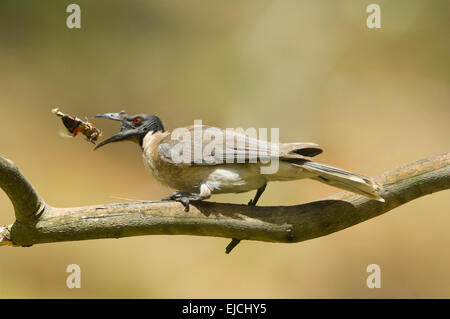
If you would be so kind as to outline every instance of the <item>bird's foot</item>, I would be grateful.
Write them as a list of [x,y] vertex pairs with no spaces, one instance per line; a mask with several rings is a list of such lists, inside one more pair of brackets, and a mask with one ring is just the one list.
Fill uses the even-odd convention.
[[185,207],[185,211],[188,212],[190,207],[190,200],[202,200],[204,199],[201,195],[193,193],[183,192],[174,192],[173,194],[169,196],[162,199],[164,201],[175,201],[179,202]]

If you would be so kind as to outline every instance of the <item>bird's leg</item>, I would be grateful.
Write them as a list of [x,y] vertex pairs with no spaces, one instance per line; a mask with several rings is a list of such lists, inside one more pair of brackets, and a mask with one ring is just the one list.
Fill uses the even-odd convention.
[[190,200],[194,200],[198,201],[202,200],[207,199],[211,196],[211,191],[207,185],[206,184],[202,184],[200,188],[200,194],[179,191],[175,192],[171,195],[162,199],[164,201],[169,201],[171,200],[179,202],[185,207],[185,211],[188,212],[190,207]]
[[267,185],[267,183],[266,183],[258,189],[257,188],[257,192],[253,200],[250,200],[248,203],[248,205],[252,206],[256,206],[257,203],[259,199],[265,190]]
[[[250,206],[256,206],[256,204],[261,196],[265,190],[267,185],[267,183],[266,183],[258,189],[256,194],[253,200],[250,200],[248,204]],[[226,248],[226,254],[228,254],[242,241],[239,239],[233,238],[232,240]]]

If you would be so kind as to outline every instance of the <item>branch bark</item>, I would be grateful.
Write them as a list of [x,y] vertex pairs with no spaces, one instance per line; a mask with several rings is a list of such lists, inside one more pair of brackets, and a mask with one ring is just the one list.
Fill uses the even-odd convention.
[[382,196],[385,200],[384,204],[346,191],[322,200],[301,205],[264,207],[208,202],[192,202],[190,211],[186,213],[182,205],[175,202],[153,202],[117,203],[71,208],[57,208],[47,205],[13,163],[5,158],[0,157],[0,186],[6,193],[14,205],[16,220],[12,225],[0,227],[0,245],[27,246],[44,243],[106,238],[116,238],[154,234],[211,236],[271,242],[293,243],[328,235],[382,214],[419,197],[450,188],[450,153],[444,153],[398,167],[383,174],[375,179],[383,188]]

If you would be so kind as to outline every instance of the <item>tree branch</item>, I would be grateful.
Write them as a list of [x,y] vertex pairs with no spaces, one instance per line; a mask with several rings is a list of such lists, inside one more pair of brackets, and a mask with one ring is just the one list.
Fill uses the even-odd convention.
[[12,225],[0,227],[0,245],[29,246],[33,244],[106,238],[117,238],[152,234],[212,236],[248,240],[289,243],[298,242],[323,236],[357,224],[391,210],[416,198],[450,188],[450,153],[445,153],[395,168],[377,177],[377,182],[383,186],[382,198],[387,202],[383,203],[347,192],[342,192],[323,200],[294,206],[257,207],[253,206],[206,202],[192,202],[190,212],[185,212],[181,204],[174,202],[153,202],[119,203],[73,208],[55,208],[46,204],[12,162],[0,157],[0,186],[6,193],[14,205],[16,220]]

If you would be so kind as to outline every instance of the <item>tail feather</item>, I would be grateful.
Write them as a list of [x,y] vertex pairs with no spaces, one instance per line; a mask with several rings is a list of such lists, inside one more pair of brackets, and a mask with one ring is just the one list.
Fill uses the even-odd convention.
[[381,191],[381,186],[370,178],[365,176],[353,173],[327,165],[311,161],[303,161],[298,164],[305,169],[317,175],[317,176],[313,178],[321,182],[368,197],[379,201],[384,202],[384,199],[379,194]]

